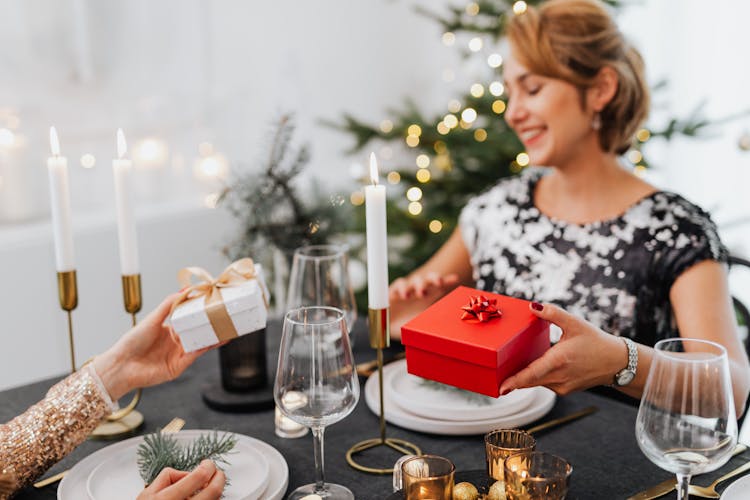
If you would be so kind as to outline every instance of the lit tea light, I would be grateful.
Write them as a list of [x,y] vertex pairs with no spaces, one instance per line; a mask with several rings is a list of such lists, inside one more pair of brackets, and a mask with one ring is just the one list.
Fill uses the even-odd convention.
[[[291,419],[282,413],[278,406],[275,407],[275,432],[277,436],[285,438],[297,438],[306,435],[308,431],[307,427]],[[288,391],[282,397],[282,402],[285,410],[292,411],[306,405],[308,401],[307,397],[304,393],[297,391]]]
[[0,128],[0,147],[6,148],[12,146],[15,141],[15,134],[10,130],[6,128]]
[[220,154],[213,154],[213,155],[203,158],[196,163],[195,174],[197,178],[205,180],[224,179],[228,173],[228,163],[226,157]]
[[165,142],[159,139],[151,138],[146,138],[135,144],[133,157],[138,164],[146,166],[155,166],[165,163],[167,156],[167,146]]
[[80,162],[83,168],[89,169],[94,167],[96,163],[96,159],[95,159],[94,155],[88,153],[81,156]]
[[207,208],[214,209],[217,207],[219,198],[221,196],[217,193],[211,193],[204,198],[204,204]]

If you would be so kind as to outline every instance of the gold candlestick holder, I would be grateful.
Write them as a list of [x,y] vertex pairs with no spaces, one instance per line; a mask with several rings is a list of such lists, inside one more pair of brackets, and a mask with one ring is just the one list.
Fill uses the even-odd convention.
[[[138,388],[131,402],[125,407],[106,417],[92,433],[90,437],[94,439],[116,439],[130,435],[143,424],[144,418],[142,414],[135,409],[141,398],[142,390]],[[142,309],[142,299],[140,274],[122,276],[123,299],[126,312],[131,315],[133,327],[137,324],[136,314]]]
[[74,346],[72,319],[72,312],[77,306],[78,301],[76,271],[74,269],[69,271],[57,272],[58,292],[60,305],[63,310],[67,312],[69,345],[71,366],[71,373],[76,371],[75,351]]
[[347,463],[356,470],[374,474],[393,474],[393,468],[376,468],[363,465],[354,460],[354,455],[381,446],[386,446],[404,455],[412,454],[421,456],[422,450],[411,442],[400,439],[386,437],[386,427],[384,413],[383,363],[383,349],[390,346],[389,308],[368,309],[370,346],[377,350],[377,366],[379,381],[379,408],[380,436],[362,441],[354,445],[347,451],[346,456]]

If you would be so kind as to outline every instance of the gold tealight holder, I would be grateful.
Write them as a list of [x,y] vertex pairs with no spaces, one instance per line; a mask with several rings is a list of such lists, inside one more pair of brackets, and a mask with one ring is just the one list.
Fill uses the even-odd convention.
[[[123,408],[107,416],[104,420],[89,436],[94,439],[115,439],[129,435],[142,425],[144,418],[142,414],[135,409],[141,398],[142,390],[138,388],[131,402]],[[142,298],[140,274],[122,276],[123,299],[126,312],[132,315],[132,325],[135,326],[137,322],[136,315],[142,308]]]
[[386,429],[384,413],[383,372],[383,348],[390,346],[389,307],[380,309],[368,309],[370,346],[377,350],[377,365],[379,381],[379,403],[380,433],[379,437],[365,440],[355,444],[347,451],[346,456],[347,463],[352,467],[360,471],[375,474],[393,474],[393,468],[376,468],[363,465],[354,460],[354,455],[379,446],[386,446],[404,455],[422,455],[421,449],[415,445],[405,440],[393,438],[386,438]]
[[74,270],[57,272],[58,292],[60,305],[63,310],[67,312],[69,345],[71,365],[71,373],[76,371],[76,365],[72,321],[72,312],[77,306],[78,301],[76,271]]

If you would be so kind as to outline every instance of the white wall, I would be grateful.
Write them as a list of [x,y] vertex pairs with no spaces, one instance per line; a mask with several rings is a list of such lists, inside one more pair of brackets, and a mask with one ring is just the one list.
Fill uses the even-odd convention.
[[[320,125],[319,119],[337,119],[345,110],[374,123],[385,117],[386,108],[399,106],[404,96],[412,96],[421,104],[434,103],[445,90],[439,77],[445,60],[456,56],[440,44],[440,31],[434,23],[413,13],[413,1],[246,2],[242,0],[132,0],[0,0],[0,127],[13,130],[15,143],[0,150],[0,275],[4,283],[0,295],[0,322],[5,343],[0,350],[0,389],[63,373],[69,369],[66,318],[58,305],[44,161],[49,154],[48,127],[56,124],[70,169],[80,301],[73,315],[78,363],[109,346],[130,324],[122,305],[110,166],[116,127],[124,128],[137,170],[138,233],[145,299],[144,313],[176,287],[176,270],[187,265],[200,265],[216,273],[226,264],[218,249],[232,238],[233,221],[223,212],[201,208],[203,197],[221,186],[196,180],[192,174],[200,142],[209,142],[226,157],[233,170],[254,170],[266,155],[271,124],[281,112],[296,112],[298,126],[297,141],[310,143],[314,153],[308,172],[330,185],[349,181],[348,170],[353,160],[342,153],[351,146],[349,137]],[[165,159],[155,165],[143,165],[136,152],[138,142],[146,137],[161,140],[168,148]],[[86,152],[96,156],[95,168],[82,169],[79,158]]]
[[647,145],[646,151],[655,165],[655,179],[666,187],[682,194],[711,212],[731,250],[746,256],[750,254],[750,218],[747,189],[750,184],[750,152],[740,150],[738,146],[739,137],[750,132],[750,66],[746,64],[750,33],[744,21],[750,18],[750,3],[731,0],[718,0],[708,3],[696,0],[652,0],[626,7],[620,18],[622,29],[633,41],[645,57],[650,82],[668,81],[667,88],[654,94],[652,123],[662,125],[667,118],[688,116],[698,106],[703,104],[702,115],[712,121],[735,116],[733,121],[713,127],[706,132],[704,140],[678,138],[667,144]]

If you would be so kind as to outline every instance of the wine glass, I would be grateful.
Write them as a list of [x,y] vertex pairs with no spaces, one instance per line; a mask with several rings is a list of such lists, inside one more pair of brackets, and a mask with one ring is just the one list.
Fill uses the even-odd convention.
[[[343,310],[331,307],[311,306],[294,309],[285,314],[274,393],[275,402],[282,413],[292,420],[311,428],[313,436],[315,460],[315,483],[299,487],[286,498],[294,500],[313,494],[329,500],[354,500],[353,494],[344,486],[324,482],[323,439],[325,427],[346,417],[354,408],[359,398],[359,386],[353,363],[353,358]],[[294,405],[286,404],[291,399],[285,396],[294,392]]]
[[716,343],[704,340],[675,338],[660,341],[656,343],[650,369],[642,397],[636,422],[636,434],[638,445],[647,458],[660,467],[677,475],[678,500],[688,499],[688,487],[691,475],[707,472],[717,469],[729,460],[737,440],[737,426],[727,354],[724,347]]
[[350,332],[357,317],[357,310],[348,270],[347,246],[332,244],[330,245],[314,245],[302,247],[295,250],[290,277],[286,305],[288,309],[306,306],[329,306],[338,308],[345,312],[347,332]]

